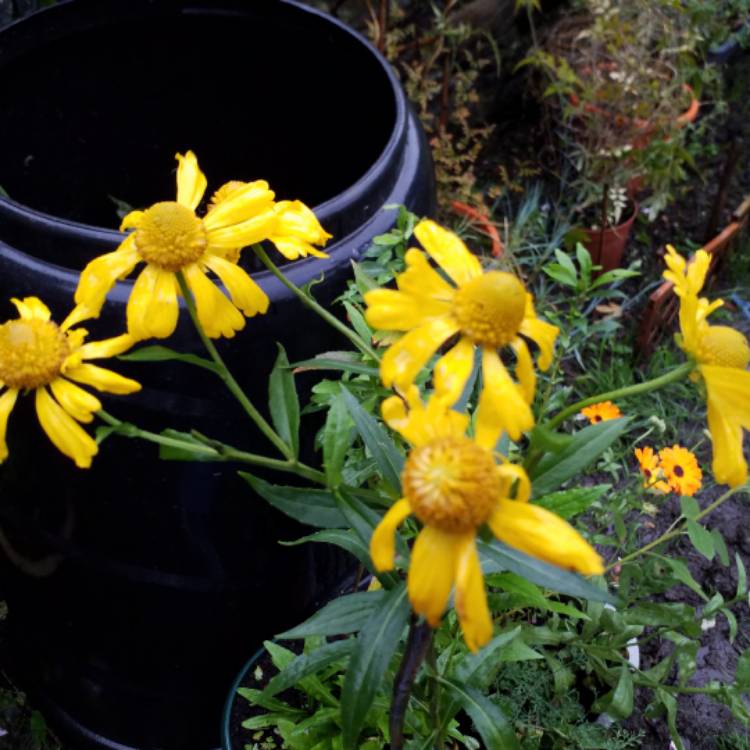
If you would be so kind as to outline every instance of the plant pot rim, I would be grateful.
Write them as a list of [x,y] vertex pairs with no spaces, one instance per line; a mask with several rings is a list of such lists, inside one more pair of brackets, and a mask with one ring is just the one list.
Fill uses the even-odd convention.
[[239,671],[231,687],[224,704],[222,711],[220,733],[221,731],[221,746],[222,750],[231,750],[232,746],[231,739],[231,716],[232,708],[237,697],[237,691],[242,685],[247,674],[257,661],[262,657],[265,652],[265,648],[261,647],[248,659]]

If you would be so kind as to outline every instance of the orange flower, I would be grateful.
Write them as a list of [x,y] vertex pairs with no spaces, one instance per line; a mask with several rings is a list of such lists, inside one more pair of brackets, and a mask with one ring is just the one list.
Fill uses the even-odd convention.
[[640,466],[640,471],[644,478],[643,487],[647,489],[655,489],[665,494],[669,493],[671,490],[669,483],[663,480],[663,473],[658,456],[650,446],[647,446],[642,449],[638,448],[635,449],[635,454]]
[[609,401],[605,401],[586,407],[581,410],[581,414],[588,418],[591,424],[595,424],[600,422],[618,418],[622,416],[620,409],[616,405]]
[[702,472],[694,454],[687,449],[675,444],[670,448],[664,448],[659,453],[661,468],[672,490],[681,495],[691,496],[702,486]]

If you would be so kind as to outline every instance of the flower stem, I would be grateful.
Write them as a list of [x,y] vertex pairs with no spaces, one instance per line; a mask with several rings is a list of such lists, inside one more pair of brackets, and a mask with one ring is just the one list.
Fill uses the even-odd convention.
[[274,430],[249,399],[230,372],[212,341],[206,334],[198,318],[194,298],[181,271],[177,271],[176,275],[192,321],[203,344],[218,369],[218,374],[228,389],[235,397],[247,414],[260,430],[288,461],[294,461],[294,452]]
[[362,339],[358,334],[340,321],[316,301],[310,294],[305,292],[288,279],[271,260],[260,244],[254,244],[253,249],[261,261],[272,274],[301,300],[304,304],[315,312],[329,324],[352,342],[361,352],[379,362],[379,357],[369,344]]
[[626,398],[659,389],[671,383],[682,379],[690,374],[696,366],[691,362],[688,362],[659,377],[640,383],[599,394],[579,401],[567,407],[546,423],[547,428],[553,429],[569,417],[577,413],[584,407],[604,401]]

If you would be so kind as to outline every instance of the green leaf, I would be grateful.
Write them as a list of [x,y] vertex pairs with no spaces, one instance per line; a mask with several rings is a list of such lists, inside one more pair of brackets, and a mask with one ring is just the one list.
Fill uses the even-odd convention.
[[220,372],[216,364],[211,361],[193,354],[186,354],[177,352],[167,347],[159,345],[153,345],[140,348],[134,351],[118,356],[118,359],[125,361],[148,362],[167,361],[171,360],[180,361],[209,370],[217,374]]
[[711,535],[713,539],[715,549],[720,561],[723,566],[728,567],[730,564],[729,553],[724,539],[721,533],[718,529],[715,528],[711,530]]
[[290,639],[305,638],[311,636],[330,636],[350,633],[360,630],[368,621],[374,612],[382,607],[386,594],[383,589],[375,591],[359,592],[340,597],[330,602],[301,624],[278,635],[278,639]]
[[361,312],[349,302],[343,302],[344,306],[346,310],[349,321],[356,332],[364,342],[368,342],[372,339],[372,331]]
[[575,250],[577,259],[581,274],[582,285],[584,289],[588,288],[591,282],[591,278],[593,267],[591,256],[588,250],[579,242],[577,242]]
[[487,750],[519,750],[520,746],[511,722],[502,709],[481,692],[474,688],[459,684],[450,680],[440,679],[441,683],[445,684],[469,716],[482,739],[483,747]]
[[277,343],[279,352],[272,371],[269,377],[269,408],[274,428],[285,443],[290,446],[296,458],[299,452],[300,407],[293,374],[285,350],[281,344]]
[[579,619],[589,619],[588,616],[572,605],[552,601],[545,596],[539,587],[522,577],[512,573],[487,574],[486,579],[488,585],[500,588],[514,595],[514,606],[533,607],[544,610],[557,612]]
[[689,538],[696,550],[710,561],[714,558],[715,554],[714,541],[711,534],[705,527],[693,520],[688,519],[687,522],[687,530]]
[[362,440],[378,466],[384,481],[392,490],[400,496],[401,492],[400,476],[403,466],[404,459],[395,446],[393,441],[388,434],[372,415],[365,411],[355,397],[342,385],[341,390],[353,421]]
[[708,598],[698,583],[691,574],[686,564],[680,560],[659,555],[653,555],[671,569],[674,578],[688,587],[697,594],[705,601],[708,601]]
[[241,471],[237,473],[249,483],[253,490],[271,505],[301,523],[320,528],[345,528],[349,526],[349,522],[339,509],[333,496],[328,491],[318,489],[273,485],[249,473]]
[[542,268],[543,272],[551,278],[561,284],[576,289],[578,281],[575,272],[572,273],[560,264],[556,263],[550,263]]
[[677,710],[677,700],[672,694],[661,688],[657,688],[654,692],[656,697],[664,706],[667,712],[668,724],[671,739],[678,750],[685,750],[684,745],[678,732],[676,724]]
[[331,401],[322,434],[323,460],[328,485],[333,488],[337,488],[342,482],[342,470],[344,465],[346,454],[354,438],[353,424],[342,394],[338,393]]
[[694,519],[700,514],[700,507],[695,497],[683,496],[680,499],[681,514],[687,519]]
[[533,429],[530,435],[530,443],[531,447],[537,448],[547,453],[558,453],[566,448],[574,437],[566,433],[561,433],[551,429],[543,424],[537,424]]
[[[198,440],[189,433],[167,428],[160,433],[163,436],[181,441],[186,447],[159,445],[159,456],[161,460],[197,462],[202,461],[215,461],[222,459],[218,452],[207,452],[207,447],[205,443]],[[132,425],[123,424],[116,428],[114,433],[127,435]],[[195,450],[191,450],[190,444],[195,445]]]
[[470,653],[463,657],[456,665],[455,674],[462,683],[476,688],[485,689],[490,685],[498,671],[499,667],[497,655],[501,650],[518,637],[521,631],[520,625],[500,634],[495,637],[477,653]]
[[585,511],[605,493],[611,488],[611,484],[599,484],[594,486],[584,487],[579,487],[552,493],[536,499],[534,503],[547,509],[567,520]]
[[525,554],[494,539],[492,543],[478,542],[479,555],[490,565],[483,565],[484,572],[496,572],[507,570],[545,588],[589,600],[615,603],[615,599],[605,590],[599,588],[578,575],[549,564]]
[[379,378],[379,371],[377,367],[362,364],[359,353],[348,351],[333,351],[323,353],[311,359],[302,360],[291,365],[295,371],[318,370],[334,370],[351,373],[368,375],[374,378]]
[[361,539],[359,534],[355,531],[351,529],[335,528],[337,529],[326,529],[290,542],[280,542],[285,546],[295,546],[309,542],[315,542],[333,544],[345,550],[354,556],[366,567],[370,570],[371,564],[369,551],[366,545]]
[[508,663],[543,659],[543,655],[528,646],[520,634],[500,649],[497,654],[497,658],[500,663]]
[[633,704],[634,686],[629,664],[623,664],[621,668],[619,679],[615,689],[602,698],[602,700],[606,706],[606,711],[615,718],[620,719],[624,719],[630,716],[633,710]]
[[739,688],[744,692],[750,691],[750,649],[746,649],[740,656],[737,662],[735,674],[735,680]]
[[271,679],[263,690],[264,696],[272,696],[293,686],[302,678],[314,674],[334,662],[344,659],[352,649],[353,640],[347,639],[328,643],[316,649],[309,654],[301,654],[292,661],[280,672]]
[[531,473],[532,485],[535,497],[541,497],[558,489],[561,484],[584,470],[624,432],[630,421],[630,417],[621,417],[591,425],[575,433],[569,445],[559,453],[547,454]]
[[739,554],[735,552],[735,558],[737,570],[737,584],[736,597],[738,598],[743,597],[747,590],[747,578],[745,566]]
[[397,648],[409,616],[410,608],[404,584],[384,593],[379,606],[373,611],[357,637],[346,672],[341,695],[341,709],[343,744],[345,750],[356,750],[358,737],[367,714],[377,693],[390,662]]

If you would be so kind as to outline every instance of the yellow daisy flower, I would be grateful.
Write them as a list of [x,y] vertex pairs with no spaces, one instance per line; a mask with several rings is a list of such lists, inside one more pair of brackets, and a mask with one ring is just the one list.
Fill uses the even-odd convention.
[[466,643],[473,652],[490,640],[492,627],[475,540],[478,527],[486,523],[497,538],[514,547],[547,562],[588,575],[602,573],[602,559],[574,528],[553,513],[528,502],[531,488],[527,475],[521,467],[508,463],[497,464],[492,452],[465,435],[469,417],[449,409],[444,400],[434,396],[424,406],[416,386],[411,386],[406,402],[396,395],[383,401],[382,411],[385,421],[413,445],[402,474],[403,497],[391,507],[373,533],[370,545],[371,559],[379,572],[394,568],[396,528],[412,513],[424,524],[413,546],[407,582],[409,596],[415,612],[424,616],[432,627],[438,627],[452,588],[455,584],[455,605]]
[[698,379],[704,384],[707,407],[707,419],[713,445],[712,469],[717,482],[736,487],[748,480],[747,464],[743,454],[743,430],[750,430],[750,372],[746,369],[750,363],[750,346],[744,334],[728,326],[711,326],[707,321],[708,316],[723,304],[722,300],[710,301],[697,297],[704,284],[710,264],[710,256],[703,250],[699,250],[690,264],[669,245],[666,260],[668,268],[663,277],[673,283],[675,293],[680,299],[679,317],[681,333],[678,337],[678,344],[697,364]]
[[[329,237],[322,229],[310,210],[299,201],[274,203],[274,194],[265,181],[227,183],[215,193],[205,216],[199,218],[195,212],[205,193],[207,180],[199,168],[195,154],[189,150],[186,155],[177,154],[177,201],[158,202],[145,210],[133,211],[122,220],[121,231],[133,229],[116,250],[92,260],[81,274],[75,296],[77,306],[71,315],[70,324],[98,316],[108,293],[118,279],[124,279],[141,261],[146,264],[136,280],[127,305],[128,332],[137,340],[148,338],[167,338],[175,329],[179,315],[177,271],[181,271],[195,299],[198,318],[206,334],[212,338],[231,337],[245,326],[245,317],[267,312],[269,302],[267,295],[237,263],[241,247],[269,239],[288,257],[294,258],[310,253],[313,244],[325,243]],[[229,293],[228,299],[206,274],[213,271]]]
[[654,489],[662,493],[667,494],[671,491],[671,487],[667,482],[663,480],[663,474],[659,462],[659,457],[649,445],[642,449],[636,448],[634,452],[640,467],[640,471],[644,478],[643,487],[647,489]]
[[[405,257],[407,269],[396,278],[398,289],[376,289],[365,294],[367,322],[375,328],[405,332],[403,336],[386,351],[381,361],[381,377],[384,384],[405,392],[428,361],[441,345],[458,333],[459,339],[436,363],[434,374],[435,391],[451,405],[458,400],[471,373],[476,346],[482,351],[483,387],[478,407],[476,433],[482,445],[494,445],[503,430],[514,440],[535,424],[530,405],[534,398],[536,377],[526,338],[533,340],[539,347],[538,367],[544,371],[551,365],[558,328],[537,318],[534,310],[533,299],[516,276],[500,271],[483,272],[479,261],[457,236],[429,220],[423,220],[415,228],[414,235],[453,283],[448,281],[432,267],[426,255],[418,249],[409,249]],[[518,383],[512,378],[497,351],[510,346],[515,355]]]
[[702,473],[695,456],[692,452],[685,448],[675,444],[671,448],[667,447],[659,451],[660,466],[672,490],[680,495],[691,496],[702,487]]
[[128,334],[98,342],[84,343],[87,332],[83,329],[72,329],[66,324],[59,326],[52,321],[49,309],[35,296],[12,300],[21,317],[3,323],[0,328],[0,463],[8,457],[6,434],[9,416],[21,391],[35,391],[35,405],[40,424],[54,445],[81,468],[87,468],[98,451],[98,445],[77,423],[91,423],[94,413],[102,408],[97,398],[71,381],[76,381],[109,393],[126,394],[140,390],[140,383],[91,364],[87,360],[116,356],[132,346],[133,340]]
[[611,401],[605,401],[581,409],[581,413],[593,424],[618,418],[622,416],[620,409]]

